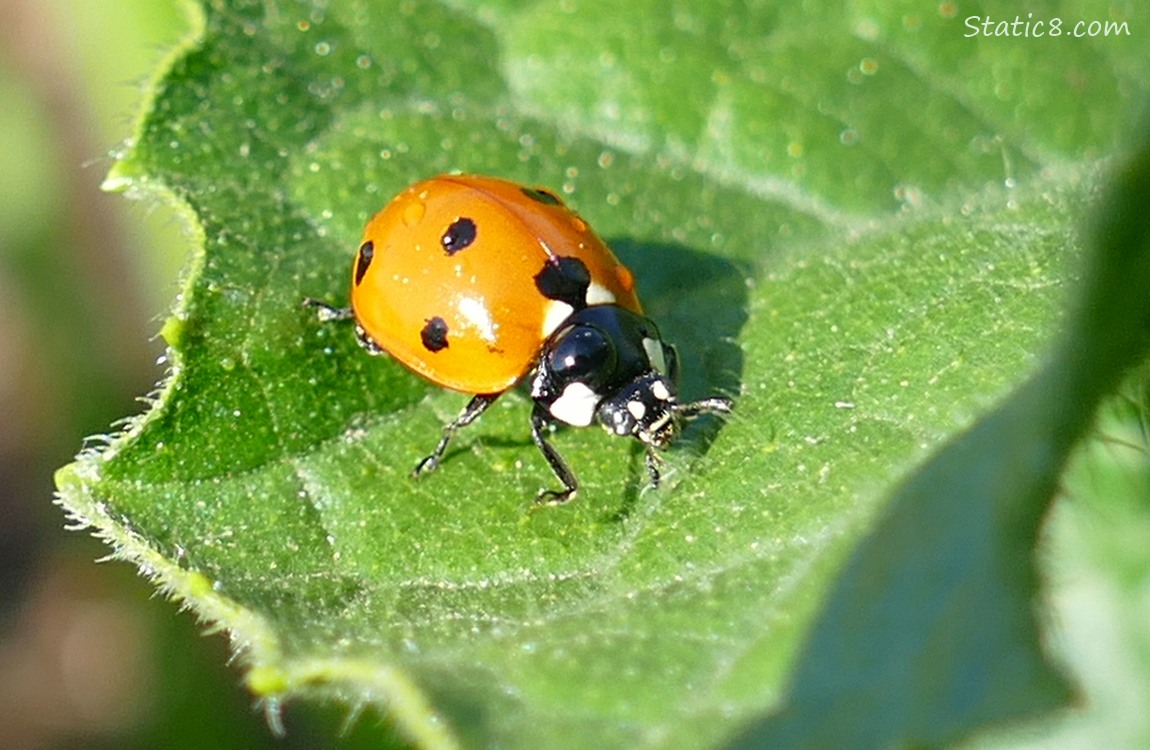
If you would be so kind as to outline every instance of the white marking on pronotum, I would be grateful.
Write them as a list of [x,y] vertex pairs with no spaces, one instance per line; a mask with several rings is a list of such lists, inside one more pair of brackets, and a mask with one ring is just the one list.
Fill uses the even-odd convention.
[[596,282],[592,281],[590,284],[586,294],[586,304],[589,306],[603,304],[612,304],[616,302],[616,297],[609,289]]
[[541,333],[543,338],[549,338],[555,331],[574,311],[573,307],[563,302],[553,300],[547,305],[544,315]]
[[651,384],[650,389],[655,398],[663,401],[667,401],[671,400],[671,394],[665,383],[661,380],[654,380]]
[[477,330],[481,338],[492,345],[496,342],[496,330],[497,326],[491,318],[490,311],[481,299],[470,297],[465,297],[459,300],[457,307],[462,317]]
[[646,413],[646,406],[640,401],[628,401],[626,405],[627,411],[637,420],[642,420]]
[[666,374],[666,363],[662,343],[655,339],[645,337],[642,342],[644,350],[653,369],[661,374]]
[[554,417],[568,424],[575,426],[587,426],[591,424],[600,398],[592,389],[585,384],[578,382],[568,384],[560,396],[550,405],[549,410]]

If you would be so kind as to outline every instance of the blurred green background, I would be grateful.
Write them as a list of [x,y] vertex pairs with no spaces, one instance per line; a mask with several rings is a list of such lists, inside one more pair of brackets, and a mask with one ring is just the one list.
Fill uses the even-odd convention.
[[108,549],[83,534],[65,532],[63,513],[51,504],[54,470],[72,459],[85,436],[106,432],[114,421],[144,408],[138,401],[163,376],[157,332],[177,289],[178,274],[189,248],[188,235],[164,206],[140,204],[99,190],[115,148],[131,134],[149,77],[191,25],[177,0],[0,0],[0,279],[0,745],[7,750],[62,748],[281,748],[374,745],[393,735],[375,716],[360,717],[341,737],[345,716],[292,705],[285,710],[286,738],[275,737],[231,666],[225,636],[203,636],[201,626],[155,595],[151,586],[124,563],[91,564]]

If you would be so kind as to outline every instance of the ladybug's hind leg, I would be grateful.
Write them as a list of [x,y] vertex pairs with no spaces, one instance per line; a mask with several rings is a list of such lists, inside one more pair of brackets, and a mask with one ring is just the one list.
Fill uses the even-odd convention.
[[352,308],[348,307],[342,308],[333,306],[318,299],[307,297],[302,302],[303,307],[317,308],[318,318],[323,322],[337,321],[351,319],[355,316]]
[[412,472],[412,477],[417,477],[423,474],[433,471],[438,467],[451,438],[457,430],[470,424],[482,414],[501,394],[478,394],[473,397],[455,419],[444,427],[442,437],[431,454],[420,461]]

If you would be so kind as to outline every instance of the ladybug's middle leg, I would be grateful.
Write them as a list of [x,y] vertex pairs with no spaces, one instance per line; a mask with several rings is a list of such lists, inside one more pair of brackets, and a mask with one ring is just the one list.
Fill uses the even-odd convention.
[[478,394],[473,397],[455,419],[444,427],[442,436],[432,454],[420,461],[412,472],[412,476],[416,477],[434,470],[438,467],[449,442],[451,438],[457,430],[470,424],[480,416],[501,394]]

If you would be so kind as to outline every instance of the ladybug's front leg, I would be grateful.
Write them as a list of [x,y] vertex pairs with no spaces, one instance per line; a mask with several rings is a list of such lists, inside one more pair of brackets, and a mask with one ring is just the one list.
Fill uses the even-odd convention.
[[497,393],[494,394],[478,394],[471,399],[456,419],[444,427],[443,434],[433,453],[422,460],[412,472],[412,476],[416,477],[434,470],[438,467],[448,444],[455,431],[470,424],[482,414],[501,394]]
[[661,470],[662,460],[660,456],[656,454],[654,446],[648,445],[646,450],[645,463],[650,480],[650,485],[653,489],[659,487],[661,480]]
[[534,409],[531,417],[532,433],[533,440],[546,459],[550,467],[565,488],[560,491],[545,490],[538,493],[536,503],[555,505],[565,503],[574,497],[578,488],[578,482],[564,460],[558,452],[546,439],[544,432],[552,422],[547,410],[537,404]]

